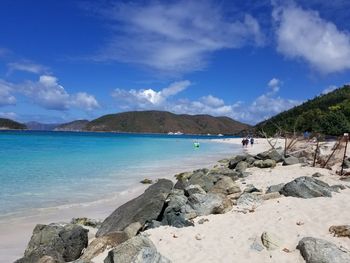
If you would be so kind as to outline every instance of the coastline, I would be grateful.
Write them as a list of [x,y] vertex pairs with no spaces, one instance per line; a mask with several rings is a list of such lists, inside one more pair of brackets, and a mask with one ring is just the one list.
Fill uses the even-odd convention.
[[[150,185],[143,185],[137,181],[122,192],[115,193],[106,198],[84,203],[75,203],[47,208],[42,208],[34,209],[29,213],[14,217],[10,215],[0,218],[0,233],[2,233],[0,240],[0,263],[6,263],[11,262],[21,257],[30,239],[33,229],[36,224],[47,224],[55,222],[68,222],[75,217],[85,217],[103,220],[107,216],[118,207],[141,194]],[[161,178],[166,178],[175,181],[174,175],[181,172],[194,170],[206,167],[209,168],[216,164],[219,159],[230,157],[227,155],[232,155],[239,154],[241,150],[239,147],[234,147],[232,153],[225,153],[213,154],[197,160],[190,159],[181,161],[181,166],[173,167],[170,169],[164,167],[160,170],[153,167],[154,174],[148,174],[144,177],[154,180]]]

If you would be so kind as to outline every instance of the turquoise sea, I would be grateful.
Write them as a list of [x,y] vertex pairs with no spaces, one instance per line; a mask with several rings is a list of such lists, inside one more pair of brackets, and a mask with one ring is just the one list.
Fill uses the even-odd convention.
[[[0,217],[19,214],[31,209],[51,207],[73,203],[94,201],[124,190],[144,178],[154,178],[167,171],[186,169],[193,163],[201,164],[210,159],[215,160],[227,155],[237,152],[239,148],[225,143],[214,143],[210,139],[219,137],[203,136],[132,134],[103,133],[54,132],[14,131],[0,131]],[[200,142],[200,147],[196,148],[192,145],[196,141]]]

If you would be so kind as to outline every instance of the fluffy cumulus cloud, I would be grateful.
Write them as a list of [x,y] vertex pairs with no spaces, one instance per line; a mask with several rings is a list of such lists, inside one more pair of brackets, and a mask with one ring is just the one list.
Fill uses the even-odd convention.
[[184,1],[166,1],[134,2],[126,3],[116,1],[113,5],[99,11],[117,26],[113,27],[113,35],[105,47],[95,59],[102,60],[115,60],[123,62],[140,64],[158,71],[170,73],[183,73],[202,69],[206,66],[208,57],[211,53],[219,50],[231,48],[238,48],[248,44],[260,45],[264,42],[259,24],[255,18],[248,14],[239,19],[226,16],[220,6],[209,1]]
[[177,113],[196,114],[208,114],[216,116],[228,116],[241,121],[249,123],[256,123],[299,104],[299,101],[280,98],[277,94],[282,83],[279,79],[273,77],[267,84],[267,92],[249,103],[245,103],[239,101],[232,104],[227,104],[223,99],[210,95],[205,96],[192,100],[185,98],[172,98],[190,85],[190,81],[183,81],[172,83],[167,87],[159,91],[151,89],[130,90],[120,89],[116,89],[112,94],[119,107],[124,110],[147,110],[152,109],[165,110]]
[[56,77],[49,75],[41,75],[38,81],[27,81],[23,83],[16,84],[3,81],[0,81],[0,106],[15,104],[16,100],[14,94],[20,94],[30,99],[30,101],[46,109],[53,110],[67,110],[73,107],[85,110],[90,110],[100,107],[95,97],[89,94],[82,92],[75,94],[70,94],[58,83],[58,79]]
[[325,74],[345,70],[350,68],[350,34],[346,31],[339,29],[336,25],[329,21],[322,19],[317,11],[305,10],[295,5],[275,5],[273,15],[277,25],[276,35],[277,39],[277,48],[279,52],[290,58],[298,59],[302,59],[306,61],[317,70]]

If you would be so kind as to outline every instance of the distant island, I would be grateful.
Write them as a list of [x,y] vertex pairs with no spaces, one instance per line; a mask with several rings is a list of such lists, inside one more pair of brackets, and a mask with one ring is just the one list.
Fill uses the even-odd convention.
[[5,130],[3,129],[14,130],[22,130],[27,129],[27,126],[21,123],[14,121],[10,119],[4,118],[0,118],[0,129]]
[[0,126],[4,129],[17,129],[40,130],[69,131],[88,131],[111,132],[151,133],[174,133],[197,134],[211,134],[215,135],[220,134],[237,135],[243,131],[251,128],[251,126],[234,120],[228,117],[215,117],[208,115],[198,115],[176,114],[164,111],[133,111],[106,115],[91,121],[85,120],[78,120],[62,124],[46,124],[34,122],[27,123],[27,125],[8,120],[8,122],[18,123],[18,126],[0,123]]

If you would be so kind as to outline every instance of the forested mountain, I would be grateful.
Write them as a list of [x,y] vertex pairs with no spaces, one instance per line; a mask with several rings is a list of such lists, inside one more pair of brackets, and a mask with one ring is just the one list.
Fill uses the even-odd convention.
[[256,125],[255,128],[257,132],[262,130],[271,136],[279,129],[290,132],[296,131],[301,132],[307,131],[315,133],[319,133],[327,135],[340,135],[346,132],[350,132],[350,88],[349,84],[344,86],[324,95],[320,95],[311,100],[309,100],[300,105],[279,114],[271,118]]
[[148,133],[158,133],[179,132],[190,134],[237,134],[242,130],[250,128],[250,126],[239,122],[227,117],[215,117],[208,115],[189,115],[183,114],[179,115],[163,111],[133,111],[107,115],[101,117],[88,123],[85,130],[94,131],[108,131],[125,132]]
[[71,122],[62,124],[58,126],[53,130],[57,131],[81,131],[85,130],[86,126],[89,122],[88,120],[76,120]]
[[24,130],[22,129],[27,129],[26,125],[23,124],[9,119],[4,118],[0,118],[0,129],[19,129]]

